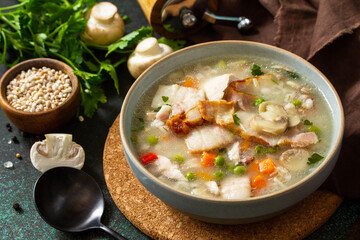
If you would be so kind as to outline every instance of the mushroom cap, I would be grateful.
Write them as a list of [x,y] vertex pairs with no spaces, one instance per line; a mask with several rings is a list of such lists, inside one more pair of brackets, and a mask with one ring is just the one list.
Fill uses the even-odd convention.
[[89,19],[85,27],[84,33],[81,36],[83,40],[89,43],[101,45],[108,45],[116,41],[121,38],[124,34],[125,30],[125,25],[123,20],[117,12],[117,7],[113,4],[109,2],[101,2],[96,4],[85,17]]
[[155,37],[151,37],[143,40],[138,44],[134,51],[129,58],[127,64],[128,69],[131,75],[136,78],[151,65],[163,57],[173,52],[172,48],[165,44],[159,43]]

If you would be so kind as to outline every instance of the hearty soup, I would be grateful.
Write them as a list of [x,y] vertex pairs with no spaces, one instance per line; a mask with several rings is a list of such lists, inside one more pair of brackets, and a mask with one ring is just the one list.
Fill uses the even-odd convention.
[[286,66],[266,59],[241,56],[234,56],[207,60],[187,66],[164,77],[157,85],[152,87],[140,100],[134,117],[132,141],[136,148],[139,158],[149,171],[162,181],[180,190],[194,195],[218,199],[245,199],[271,193],[285,188],[297,182],[313,171],[329,151],[326,139],[330,139],[332,119],[330,109],[323,96],[310,81]]

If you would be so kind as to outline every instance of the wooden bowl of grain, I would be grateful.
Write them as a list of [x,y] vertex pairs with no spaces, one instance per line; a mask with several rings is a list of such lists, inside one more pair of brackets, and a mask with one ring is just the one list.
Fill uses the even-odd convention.
[[56,131],[73,118],[80,104],[80,90],[78,80],[71,67],[60,61],[48,58],[36,58],[21,62],[8,70],[2,77],[0,81],[0,104],[3,111],[7,117],[15,126],[24,131],[29,133],[40,134],[48,133]]

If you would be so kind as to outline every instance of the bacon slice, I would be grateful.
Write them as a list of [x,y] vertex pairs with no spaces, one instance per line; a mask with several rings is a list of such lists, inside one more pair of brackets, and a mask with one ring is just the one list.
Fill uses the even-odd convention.
[[198,106],[200,112],[203,119],[207,121],[213,122],[221,126],[225,126],[234,123],[233,117],[234,111],[234,102],[229,102],[222,100],[218,101],[199,101]]
[[219,126],[215,125],[205,125],[194,128],[186,137],[185,142],[190,152],[191,153],[199,153],[204,151],[208,151],[222,147],[226,146],[234,141],[234,136],[227,130]]
[[236,102],[239,107],[241,110],[245,111],[249,111],[252,106],[253,106],[256,99],[257,99],[257,95],[254,95],[245,93],[238,91],[232,87],[229,87],[226,93],[225,99],[230,102],[231,101]]
[[205,83],[200,87],[205,91],[206,96],[208,100],[213,101],[219,100],[223,98],[225,89],[227,88],[230,82],[238,80],[238,78],[231,74],[226,74],[219,76],[206,80],[205,79]]
[[203,120],[199,111],[196,107],[195,107],[184,113],[183,113],[173,116],[169,119],[166,121],[166,125],[170,128],[175,135],[180,136],[186,135],[186,134],[190,132],[193,127],[203,124]]

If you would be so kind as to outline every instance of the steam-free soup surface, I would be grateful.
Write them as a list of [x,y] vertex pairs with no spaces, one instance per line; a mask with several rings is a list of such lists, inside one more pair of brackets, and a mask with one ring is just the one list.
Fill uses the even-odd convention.
[[267,59],[242,56],[235,56],[206,60],[186,66],[166,76],[141,97],[133,121],[133,132],[132,139],[140,160],[152,174],[171,186],[194,195],[218,199],[246,199],[271,193],[285,188],[297,182],[314,170],[328,152],[327,139],[331,139],[331,130],[332,119],[329,107],[323,96],[310,81],[286,66]]

